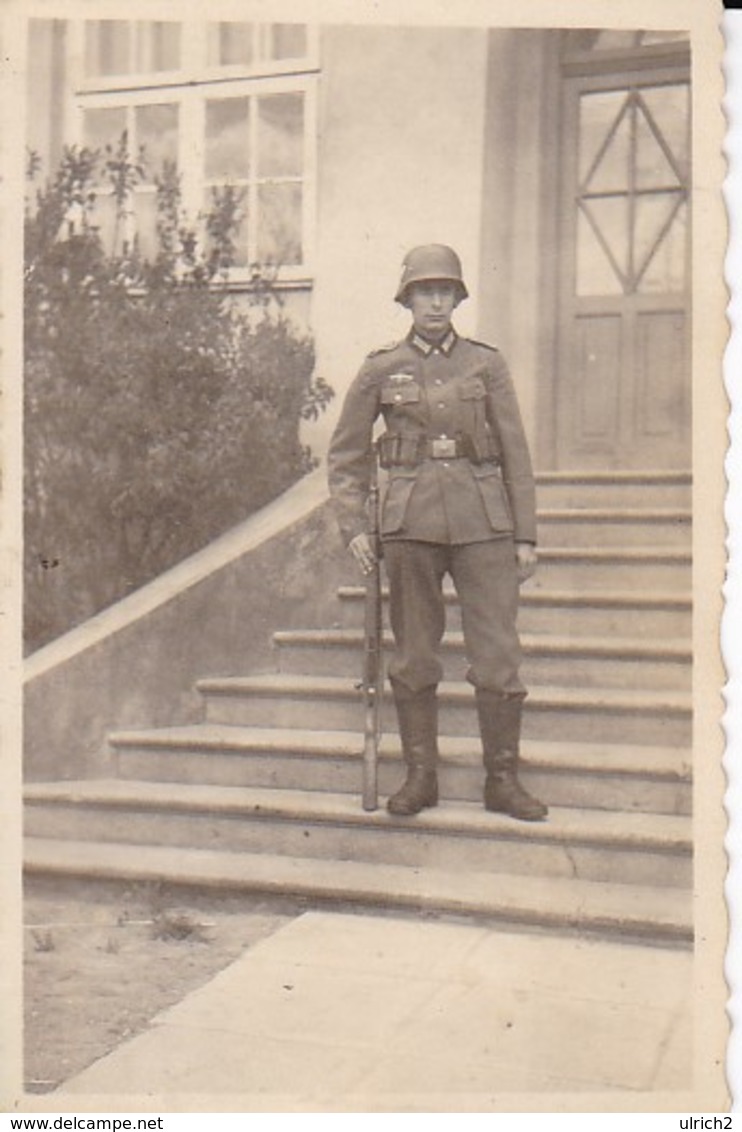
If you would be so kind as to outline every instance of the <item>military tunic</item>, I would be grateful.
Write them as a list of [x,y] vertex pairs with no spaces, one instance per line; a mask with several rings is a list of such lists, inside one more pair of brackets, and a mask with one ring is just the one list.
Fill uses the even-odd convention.
[[517,571],[513,541],[536,542],[535,492],[531,461],[512,382],[505,361],[497,349],[458,336],[453,329],[435,346],[413,330],[403,341],[369,354],[348,392],[328,455],[329,483],[342,535],[348,543],[367,528],[366,502],[369,491],[374,423],[381,414],[387,427],[379,448],[389,478],[381,509],[381,534],[390,586],[390,615],[397,648],[389,673],[415,690],[437,682],[442,672],[436,649],[445,628],[441,584],[446,571],[452,575],[461,603],[471,682],[509,695],[525,691],[519,677],[520,648],[515,625],[518,595]]

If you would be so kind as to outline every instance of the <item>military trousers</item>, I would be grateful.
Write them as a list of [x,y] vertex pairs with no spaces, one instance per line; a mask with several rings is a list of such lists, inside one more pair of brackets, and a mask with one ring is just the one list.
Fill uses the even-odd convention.
[[395,650],[388,670],[390,678],[414,692],[439,683],[443,673],[439,647],[445,628],[444,577],[450,575],[460,601],[465,648],[468,662],[467,680],[475,686],[510,696],[524,696],[526,690],[520,678],[521,648],[516,624],[519,589],[514,544],[511,536],[461,545],[449,545],[409,540],[384,541],[384,556],[390,591],[390,620],[395,642]]

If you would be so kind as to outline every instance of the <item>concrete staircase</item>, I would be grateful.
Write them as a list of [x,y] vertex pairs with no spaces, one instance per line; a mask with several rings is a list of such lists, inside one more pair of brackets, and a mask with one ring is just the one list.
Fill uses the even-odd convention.
[[444,682],[441,686],[441,805],[412,819],[393,819],[382,806],[402,775],[392,704],[384,705],[387,728],[380,761],[381,808],[370,815],[360,805],[361,707],[357,687],[362,639],[363,589],[353,584],[339,590],[337,623],[323,629],[282,630],[275,634],[276,672],[209,676],[197,683],[205,705],[201,724],[111,734],[118,775],[112,780],[34,783],[26,790],[27,869],[30,873],[151,879],[302,896],[308,899],[493,917],[508,923],[686,943],[692,939],[690,477],[677,473],[607,475],[551,473],[539,477],[541,551],[538,575],[523,589],[521,622],[529,696],[524,721],[525,780],[551,806],[548,822],[524,823],[485,812],[481,804],[482,773],[472,690],[464,681],[465,661],[456,595],[449,593]]

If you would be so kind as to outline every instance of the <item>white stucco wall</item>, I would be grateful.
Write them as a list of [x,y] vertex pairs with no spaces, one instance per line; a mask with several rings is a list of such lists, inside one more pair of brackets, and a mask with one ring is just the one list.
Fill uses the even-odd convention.
[[479,284],[480,332],[484,340],[497,344],[506,356],[512,373],[535,464],[540,467],[549,466],[543,438],[553,431],[553,414],[549,390],[556,359],[554,347],[557,248],[556,212],[558,196],[559,134],[553,123],[559,107],[558,64],[558,32],[530,29],[490,31],[484,181],[484,203],[481,234],[482,254]]
[[393,300],[403,255],[414,244],[429,242],[451,243],[460,252],[473,297],[457,311],[457,324],[463,333],[475,334],[478,323],[477,296],[479,272],[487,54],[487,32],[477,29],[323,26],[319,108],[317,249],[313,317],[320,373],[334,386],[337,396],[330,410],[310,432],[314,450],[323,452],[346,389],[368,350],[405,334],[410,318]]

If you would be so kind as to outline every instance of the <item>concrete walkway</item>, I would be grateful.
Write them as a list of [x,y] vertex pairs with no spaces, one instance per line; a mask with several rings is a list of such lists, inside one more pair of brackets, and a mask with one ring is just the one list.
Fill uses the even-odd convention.
[[211,1096],[222,1110],[230,1097],[240,1097],[235,1111],[675,1111],[692,1090],[691,1019],[692,956],[687,952],[574,938],[507,932],[493,927],[377,915],[308,912],[253,948],[204,986],[158,1016],[149,1028],[63,1085],[54,1096],[100,1095],[102,1110],[112,1111],[140,1097],[164,1111],[189,1108],[189,1098]]

